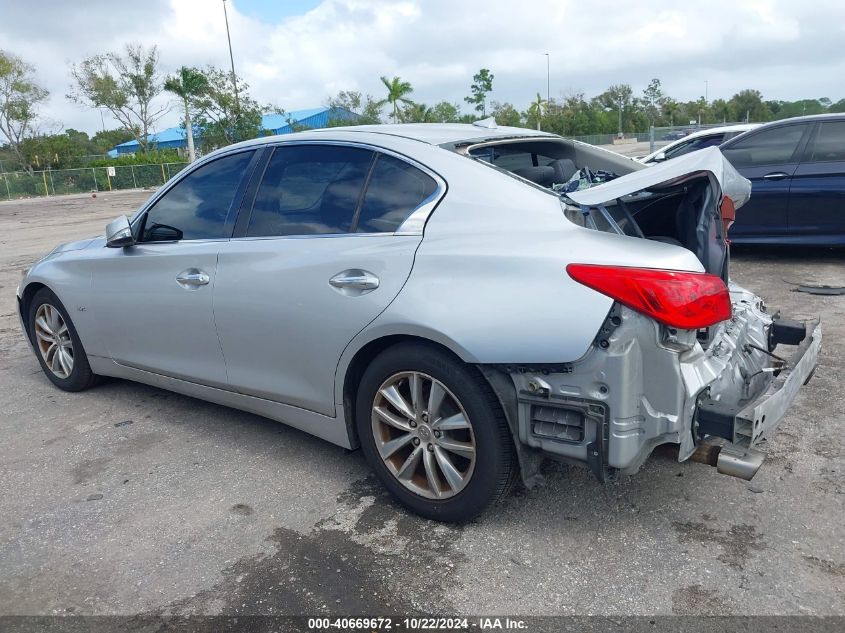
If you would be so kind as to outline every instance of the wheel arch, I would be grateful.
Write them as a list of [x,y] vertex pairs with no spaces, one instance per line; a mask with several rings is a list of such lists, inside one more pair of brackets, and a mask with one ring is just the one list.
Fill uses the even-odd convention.
[[542,459],[540,454],[520,442],[518,432],[517,396],[515,388],[506,373],[498,367],[481,365],[464,349],[449,339],[420,333],[396,332],[373,336],[355,346],[353,351],[348,347],[344,355],[343,370],[337,373],[343,378],[338,395],[351,449],[360,448],[360,441],[356,430],[355,419],[357,393],[361,378],[368,365],[382,352],[395,345],[408,342],[421,343],[442,351],[476,369],[497,397],[509,427],[520,468],[520,476],[527,487],[534,487],[540,481],[539,470]]
[[33,281],[25,286],[22,292],[19,307],[21,320],[28,338],[32,341],[32,334],[30,330],[29,316],[29,311],[32,300],[35,294],[40,290],[44,288],[48,288],[52,291],[46,284],[37,281]]
[[374,359],[385,350],[398,344],[408,342],[421,343],[442,351],[465,363],[472,364],[473,360],[463,348],[453,343],[452,345],[421,333],[397,332],[393,333],[383,333],[358,342],[353,350],[351,344],[345,352],[338,370],[339,384],[338,402],[342,403],[342,410],[351,448],[358,448],[360,444],[355,425],[355,415],[358,386],[365,370]]

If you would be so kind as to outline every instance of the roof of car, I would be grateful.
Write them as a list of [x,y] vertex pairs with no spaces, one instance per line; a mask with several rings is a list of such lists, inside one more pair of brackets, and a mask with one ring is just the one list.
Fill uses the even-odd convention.
[[760,127],[773,127],[778,125],[830,120],[845,120],[845,113],[825,113],[823,114],[809,115],[776,120],[765,123]]
[[336,135],[348,141],[359,134],[363,137],[378,135],[421,142],[437,146],[464,143],[469,143],[500,139],[525,137],[526,138],[561,138],[554,134],[523,128],[505,126],[485,127],[469,124],[413,123],[415,124],[384,124],[334,127],[309,130],[290,134],[262,137],[241,142],[223,149],[260,145],[276,142],[300,139],[314,139],[324,135]]
[[706,128],[693,132],[679,140],[686,140],[710,134],[716,134],[734,131],[744,132],[759,127],[762,123],[745,123],[743,124],[728,125],[716,127]]
[[480,140],[490,140],[500,138],[525,137],[555,137],[556,135],[540,131],[524,128],[505,126],[488,127],[471,124],[443,123],[408,123],[406,124],[385,124],[350,126],[328,128],[318,131],[325,132],[337,131],[352,132],[368,132],[402,137],[428,143],[434,145],[441,145]]

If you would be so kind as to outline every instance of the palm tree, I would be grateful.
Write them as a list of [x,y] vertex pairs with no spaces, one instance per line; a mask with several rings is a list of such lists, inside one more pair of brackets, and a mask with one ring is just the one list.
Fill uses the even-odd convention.
[[536,118],[537,124],[537,130],[540,130],[541,119],[545,113],[546,109],[546,102],[538,92],[535,99],[531,103],[528,110],[528,115]]
[[663,105],[663,110],[666,116],[668,116],[670,120],[670,127],[674,127],[674,122],[675,116],[680,110],[680,105],[674,100],[668,97]]
[[164,89],[180,97],[183,101],[185,112],[185,125],[187,140],[189,161],[192,162],[196,159],[193,135],[193,129],[190,112],[190,99],[204,93],[208,87],[207,77],[199,70],[182,66],[176,75],[167,78],[164,84]]
[[407,96],[414,91],[409,82],[403,81],[396,75],[391,81],[385,76],[381,76],[380,79],[388,91],[388,95],[386,99],[379,101],[377,105],[382,105],[386,103],[392,104],[393,110],[393,119],[394,123],[398,123],[398,102],[408,105],[414,104]]

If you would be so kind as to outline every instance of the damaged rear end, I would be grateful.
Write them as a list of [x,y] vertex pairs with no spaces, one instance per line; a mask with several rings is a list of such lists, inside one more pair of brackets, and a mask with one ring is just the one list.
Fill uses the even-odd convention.
[[588,353],[575,362],[549,369],[522,367],[509,372],[518,394],[518,429],[520,442],[560,458],[586,462],[601,480],[615,473],[634,473],[658,444],[678,444],[680,461],[690,459],[716,466],[720,472],[750,480],[763,462],[760,443],[775,431],[800,389],[813,375],[822,341],[819,322],[798,323],[768,310],[761,298],[731,282],[728,231],[735,214],[750,197],[750,183],[736,172],[715,147],[593,186],[574,186],[560,196],[566,217],[584,228],[660,242],[692,251],[701,264],[701,271],[660,270],[644,262],[638,267],[608,266],[587,261],[570,263],[566,271],[572,279],[615,300]]

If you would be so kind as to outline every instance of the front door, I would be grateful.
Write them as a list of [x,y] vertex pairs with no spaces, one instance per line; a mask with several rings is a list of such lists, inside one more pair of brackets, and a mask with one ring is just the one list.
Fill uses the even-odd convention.
[[272,154],[242,235],[221,246],[215,291],[215,311],[218,330],[232,388],[239,392],[334,416],[335,374],[341,354],[352,338],[381,313],[396,296],[409,275],[421,234],[394,235],[407,216],[438,193],[438,185],[432,177],[403,160],[364,148],[323,144],[281,145]]
[[120,364],[207,385],[226,387],[227,376],[214,322],[213,291],[216,280],[218,251],[232,233],[234,211],[243,177],[248,170],[254,151],[228,155],[201,166],[182,178],[159,199],[136,223],[136,245],[123,248],[104,248],[93,267],[94,307],[99,326],[111,357]]

